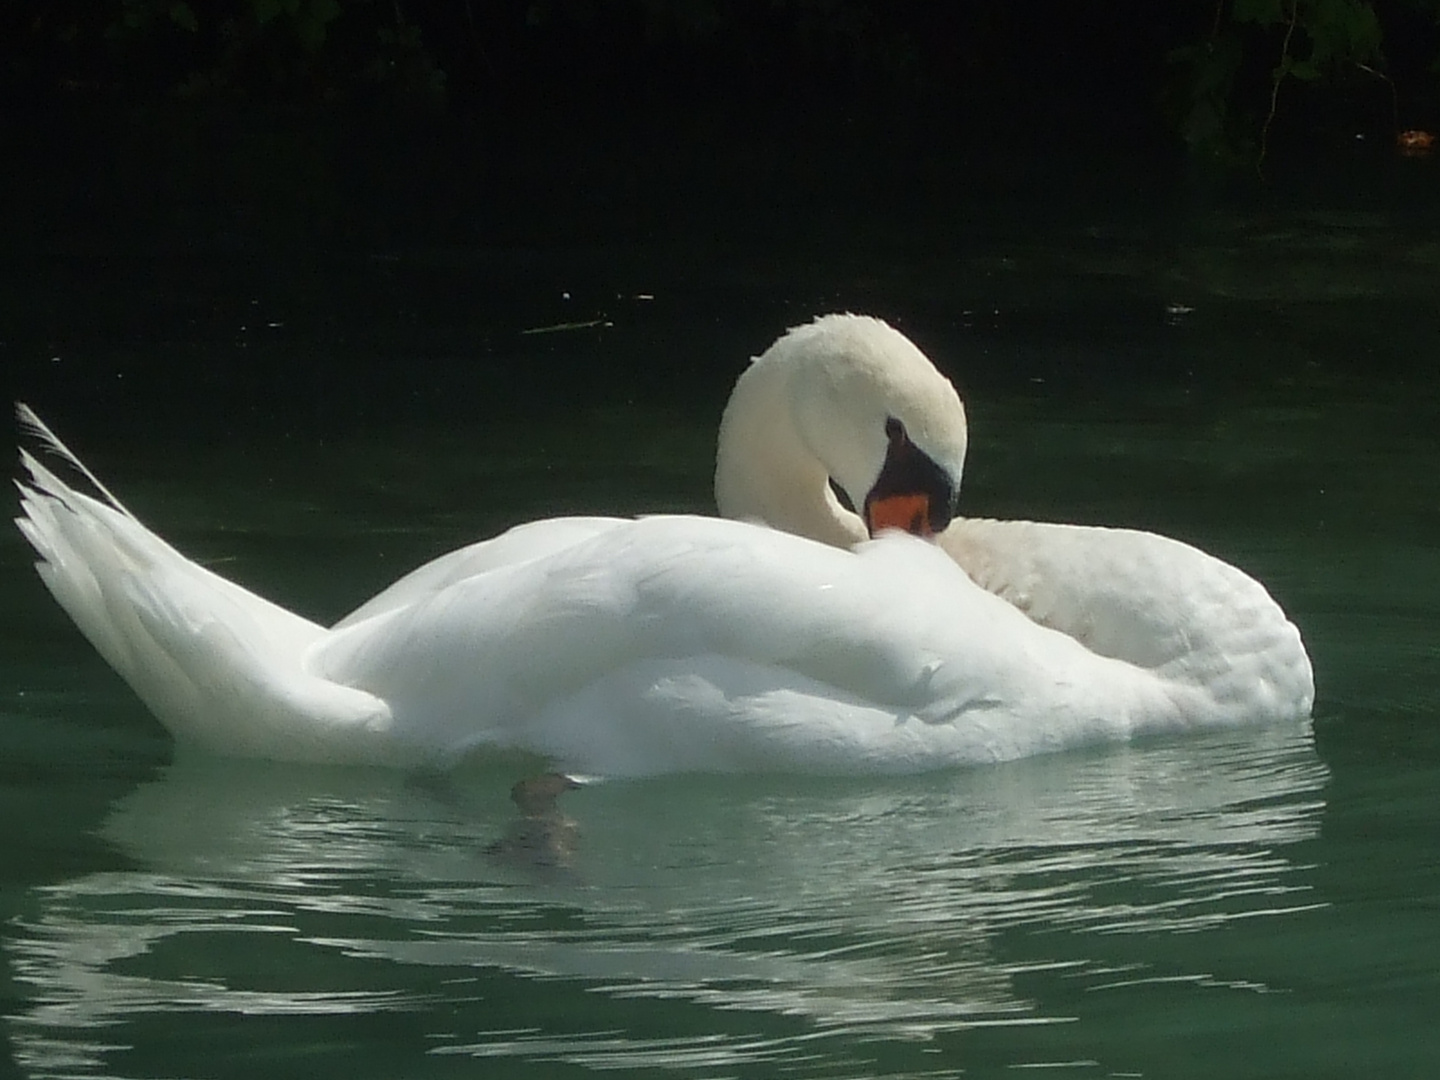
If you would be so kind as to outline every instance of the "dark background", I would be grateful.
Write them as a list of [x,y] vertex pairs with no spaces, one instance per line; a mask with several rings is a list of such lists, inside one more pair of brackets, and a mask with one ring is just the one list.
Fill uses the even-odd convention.
[[[1434,228],[1436,163],[1395,154],[1396,128],[1436,126],[1437,12],[1429,2],[1382,2],[1385,80],[1347,66],[1314,83],[1286,82],[1267,132],[1263,169],[1254,154],[1284,26],[1241,27],[1246,50],[1228,97],[1237,153],[1199,152],[1184,139],[1175,101],[1186,92],[1174,50],[1208,44],[1233,13],[1226,3],[923,2],[658,0],[363,3],[325,0],[247,0],[195,6],[139,0],[33,2],[7,6],[0,128],[0,357],[22,396],[99,436],[145,417],[160,431],[187,437],[247,426],[348,430],[414,416],[458,422],[519,393],[555,403],[646,395],[713,413],[743,359],[785,326],[835,306],[871,310],[920,329],[958,325],[963,312],[1018,303],[976,269],[1021,244],[1077,236],[1164,261],[1222,207],[1253,215],[1317,208],[1407,213],[1418,232]],[[970,378],[1018,379],[1002,355]],[[598,326],[533,337],[522,332],[574,322]],[[1030,296],[1031,316],[1044,322],[1045,299]]]

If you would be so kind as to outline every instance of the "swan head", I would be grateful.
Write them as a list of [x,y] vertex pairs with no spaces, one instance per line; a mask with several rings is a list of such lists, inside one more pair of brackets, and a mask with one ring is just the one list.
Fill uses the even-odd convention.
[[848,545],[894,527],[928,537],[943,531],[954,515],[968,438],[964,408],[953,386],[906,336],[877,318],[829,314],[789,331],[752,363],[739,380],[721,423],[716,476],[716,501],[725,516],[754,519],[829,543]]

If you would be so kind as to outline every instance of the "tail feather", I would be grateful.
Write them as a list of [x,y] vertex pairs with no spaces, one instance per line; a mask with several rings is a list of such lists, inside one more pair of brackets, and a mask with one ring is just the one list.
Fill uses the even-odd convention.
[[114,508],[134,521],[134,516],[59,438],[28,405],[22,402],[15,402],[15,409],[17,420],[23,434],[36,441],[38,445],[66,462],[88,480]]
[[394,762],[398,752],[391,739],[392,718],[387,704],[372,695],[310,674],[305,658],[327,631],[188,560],[129,513],[29,409],[16,408],[24,424],[96,486],[105,501],[75,490],[28,452],[20,451],[29,482],[19,481],[22,513],[16,524],[41,558],[36,567],[46,586],[105,660],[121,675],[176,738],[222,752],[292,760]]

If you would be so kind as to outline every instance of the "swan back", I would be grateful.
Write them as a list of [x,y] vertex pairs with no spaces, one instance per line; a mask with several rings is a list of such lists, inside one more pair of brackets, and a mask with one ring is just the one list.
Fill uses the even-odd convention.
[[546,754],[564,767],[615,775],[686,771],[904,772],[1008,759],[1089,741],[1216,720],[1200,703],[1125,663],[1096,656],[1063,634],[1037,627],[1011,605],[979,589],[941,550],[913,537],[891,535],[849,551],[821,546],[779,531],[712,519],[668,515],[619,525],[553,554],[454,582],[411,606],[386,611],[333,633],[310,654],[315,673],[383,699],[394,710],[396,737],[425,746],[443,761],[480,746],[503,746]]

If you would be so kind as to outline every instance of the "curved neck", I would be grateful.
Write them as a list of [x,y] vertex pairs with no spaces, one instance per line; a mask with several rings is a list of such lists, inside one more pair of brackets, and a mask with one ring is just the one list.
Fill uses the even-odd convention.
[[860,518],[841,507],[830,490],[826,469],[801,439],[793,414],[792,369],[764,357],[754,361],[738,380],[719,425],[714,493],[721,516],[741,520],[753,520],[828,544],[846,548],[868,537]]

